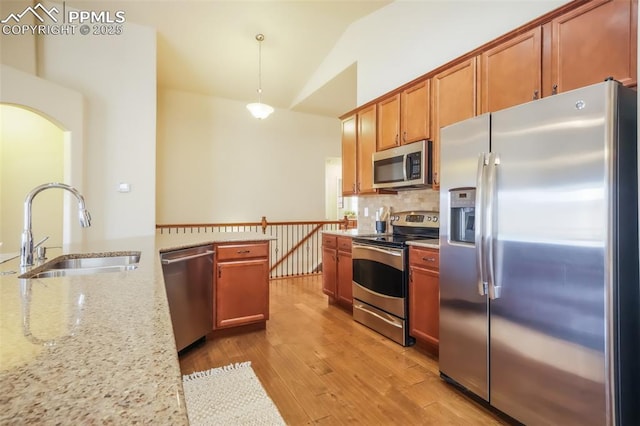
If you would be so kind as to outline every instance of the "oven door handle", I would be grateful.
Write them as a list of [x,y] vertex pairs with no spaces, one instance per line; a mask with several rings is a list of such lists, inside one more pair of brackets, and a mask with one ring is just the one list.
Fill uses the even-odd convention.
[[398,251],[399,250],[390,250],[373,246],[370,245],[360,244],[353,242],[352,245],[354,248],[356,247],[360,249],[370,250],[375,251],[382,253],[387,254],[398,257],[401,257],[403,254],[402,250]]
[[359,303],[355,303],[354,306],[356,308],[362,310],[375,317],[397,328],[402,328],[402,325],[395,321],[393,321],[388,318],[386,318],[376,312],[372,311],[374,310],[367,309],[366,305]]

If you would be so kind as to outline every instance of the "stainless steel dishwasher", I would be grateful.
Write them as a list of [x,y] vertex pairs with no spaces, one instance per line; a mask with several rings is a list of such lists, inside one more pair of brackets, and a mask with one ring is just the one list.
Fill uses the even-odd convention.
[[165,285],[177,349],[179,352],[212,331],[213,311],[212,291],[213,281],[213,256],[214,252],[212,244],[190,248],[160,253]]

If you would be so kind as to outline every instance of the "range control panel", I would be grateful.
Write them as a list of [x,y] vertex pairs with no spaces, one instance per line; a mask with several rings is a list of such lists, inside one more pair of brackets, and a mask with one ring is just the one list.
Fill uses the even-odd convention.
[[392,213],[390,217],[391,225],[396,226],[424,227],[439,228],[439,211],[406,211],[404,212],[398,212]]

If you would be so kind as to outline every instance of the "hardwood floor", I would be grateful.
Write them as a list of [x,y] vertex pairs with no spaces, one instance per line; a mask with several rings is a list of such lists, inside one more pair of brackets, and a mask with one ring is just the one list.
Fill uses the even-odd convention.
[[352,320],[350,313],[327,303],[327,297],[321,292],[321,276],[273,280],[270,284],[270,317],[266,329],[207,341],[181,355],[180,362],[183,375],[236,362],[250,361],[255,372],[288,425],[322,424],[337,425],[350,423],[372,425],[402,424],[407,425],[471,425],[506,424],[503,420],[439,379],[438,362],[416,347],[404,348]]

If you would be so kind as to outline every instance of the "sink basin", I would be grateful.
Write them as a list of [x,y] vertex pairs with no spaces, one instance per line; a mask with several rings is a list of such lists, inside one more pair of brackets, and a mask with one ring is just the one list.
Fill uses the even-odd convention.
[[113,253],[106,253],[101,255],[88,257],[85,255],[71,255],[59,260],[54,260],[30,271],[20,276],[19,278],[38,278],[59,277],[81,275],[89,275],[101,273],[119,272],[135,270],[140,259],[140,252],[117,252]]

